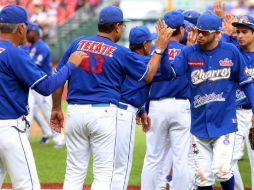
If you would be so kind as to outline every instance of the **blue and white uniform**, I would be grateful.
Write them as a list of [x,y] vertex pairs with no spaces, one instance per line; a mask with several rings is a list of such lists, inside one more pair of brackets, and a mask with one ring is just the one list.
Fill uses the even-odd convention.
[[[182,53],[177,56],[175,60],[174,65],[178,74],[188,74],[191,90],[191,96],[190,100],[191,104],[191,132],[194,136],[195,143],[193,146],[197,170],[197,186],[212,186],[214,183],[213,175],[215,175],[217,180],[222,181],[228,181],[233,175],[231,167],[235,136],[237,129],[236,110],[234,109],[236,106],[235,96],[231,96],[236,92],[238,85],[242,86],[252,82],[252,79],[248,76],[246,76],[244,71],[246,67],[245,61],[244,60],[237,48],[230,44],[222,42],[219,42],[215,48],[209,51],[203,51],[199,45],[189,46],[183,49]],[[181,67],[177,67],[180,63],[184,65]],[[219,169],[223,166],[223,172]],[[222,160],[222,154],[224,155]]]
[[[118,106],[117,127],[116,151],[115,166],[113,177],[112,190],[127,189],[129,177],[131,170],[132,165],[133,149],[135,136],[136,116],[137,112],[145,103],[148,100],[150,89],[151,84],[148,84],[142,81],[138,82],[131,77],[127,75],[121,87],[121,95],[120,102]],[[161,66],[166,65],[171,69],[171,72],[163,76],[161,74],[157,74],[152,81],[163,80],[171,80],[175,77],[175,73],[172,69],[168,60],[168,54],[166,50],[162,57]],[[136,59],[148,64],[152,56],[150,55],[145,56],[134,52],[133,53]]]
[[[165,188],[166,184],[164,180],[170,168],[164,169],[164,162],[170,147],[172,150],[171,156],[173,160],[173,181],[172,188],[177,189],[189,189],[188,172],[185,171],[188,166],[188,155],[190,148],[190,104],[188,100],[190,95],[189,82],[187,76],[183,75],[184,76],[178,76],[174,81],[157,81],[152,83],[149,99],[150,99],[149,110],[149,115],[151,119],[151,129],[146,134],[146,154],[145,156],[141,179],[141,190],[149,190]],[[174,40],[170,40],[168,47],[168,60],[172,63],[176,56],[181,52],[184,47],[182,44]],[[157,74],[163,74],[162,69],[158,69]],[[178,66],[182,66],[180,62]]]
[[[47,96],[43,96],[33,90],[31,90],[29,94],[29,102],[30,112],[27,118],[30,124],[33,120],[34,118],[42,129],[43,137],[41,141],[41,142],[45,142],[49,137],[52,137],[55,143],[55,147],[58,148],[62,147],[65,143],[64,134],[60,133],[57,133],[52,130],[50,126],[50,118],[52,106],[52,97],[51,95]],[[43,40],[39,39],[34,44],[30,45],[28,49],[27,50],[30,56],[36,65],[49,76],[52,75],[52,66],[50,50],[48,46]],[[39,27],[38,25],[33,23],[29,23],[28,28],[29,31],[34,31],[39,33]]]
[[137,60],[135,54],[126,48],[116,44],[109,39],[101,36],[93,36],[89,37],[81,37],[75,40],[68,48],[57,66],[56,72],[64,65],[69,56],[73,51],[80,50],[88,53],[89,58],[83,60],[81,67],[73,72],[68,81],[68,96],[67,94],[68,108],[67,114],[66,143],[68,152],[67,157],[67,165],[64,185],[64,189],[69,189],[73,188],[78,189],[82,189],[87,172],[87,168],[89,159],[90,151],[92,151],[94,156],[94,180],[92,185],[92,189],[106,190],[110,189],[112,178],[113,169],[116,133],[117,107],[120,100],[122,84],[128,74],[136,81],[140,81],[145,77],[148,70],[148,66],[144,62]]
[[26,135],[26,130],[29,126],[29,125],[25,117],[28,113],[29,109],[28,104],[28,98],[29,88],[35,89],[36,91],[45,95],[48,95],[58,88],[59,86],[63,84],[75,67],[72,63],[69,63],[56,75],[49,77],[35,65],[27,53],[25,53],[22,49],[18,48],[8,41],[0,40],[0,105],[1,109],[0,116],[0,159],[1,157],[0,168],[1,173],[0,180],[0,187],[2,184],[6,171],[7,171],[11,179],[13,189],[40,189],[40,187],[32,151]]

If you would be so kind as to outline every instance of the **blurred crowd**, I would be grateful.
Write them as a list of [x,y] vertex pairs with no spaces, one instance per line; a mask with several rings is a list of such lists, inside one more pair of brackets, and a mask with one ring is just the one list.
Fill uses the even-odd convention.
[[76,10],[85,5],[89,5],[92,9],[98,5],[101,1],[102,0],[1,0],[0,3],[0,9],[5,6],[11,4],[15,4],[20,5],[24,7],[28,10],[29,14],[29,20],[33,22],[38,23],[43,28],[44,32],[47,32],[48,28],[53,25],[65,23],[63,22],[69,17],[73,16]]

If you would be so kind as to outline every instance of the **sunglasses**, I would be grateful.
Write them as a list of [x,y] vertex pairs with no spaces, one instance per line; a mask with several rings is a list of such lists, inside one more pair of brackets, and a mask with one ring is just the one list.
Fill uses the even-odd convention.
[[196,30],[198,34],[202,34],[203,36],[207,36],[211,34],[217,32],[214,30],[202,30],[196,29]]

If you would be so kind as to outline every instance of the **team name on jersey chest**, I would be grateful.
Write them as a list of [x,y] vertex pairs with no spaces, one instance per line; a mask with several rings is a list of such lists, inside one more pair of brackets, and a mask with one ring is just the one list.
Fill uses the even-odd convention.
[[199,84],[208,80],[210,81],[214,81],[222,79],[228,79],[230,77],[231,69],[232,68],[224,68],[220,69],[204,71],[204,69],[200,69],[192,71],[191,74],[191,80],[194,85]]
[[112,57],[113,53],[117,48],[103,43],[104,42],[99,42],[87,40],[83,40],[79,42],[78,50],[82,50],[87,51],[98,54],[106,55],[107,56]]

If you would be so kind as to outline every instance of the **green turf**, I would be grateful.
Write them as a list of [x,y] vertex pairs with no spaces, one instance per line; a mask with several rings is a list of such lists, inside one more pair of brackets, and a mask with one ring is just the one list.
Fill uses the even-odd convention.
[[[64,179],[65,168],[66,166],[65,162],[66,156],[66,148],[57,149],[53,148],[53,141],[48,144],[39,144],[40,137],[32,137],[30,140],[35,158],[39,177],[41,183],[62,183]],[[140,185],[140,179],[145,151],[145,136],[142,131],[140,126],[137,126],[135,142],[133,162],[132,172],[130,177],[129,184],[136,185]],[[251,187],[250,176],[250,167],[246,153],[245,154],[245,160],[239,163],[241,173],[244,183],[246,187]],[[90,184],[92,181],[92,168],[90,163],[88,175],[86,181],[87,184]],[[5,181],[10,182],[8,176]]]

